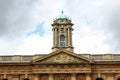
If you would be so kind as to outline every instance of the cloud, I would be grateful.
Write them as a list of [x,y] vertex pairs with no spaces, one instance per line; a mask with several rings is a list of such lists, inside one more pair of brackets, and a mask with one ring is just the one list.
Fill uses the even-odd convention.
[[13,54],[24,54],[22,55],[27,54],[31,55],[36,54],[48,54],[48,51],[50,54],[52,45],[52,38],[51,40],[52,37],[51,36],[47,36],[41,37],[38,35],[32,35],[26,38],[21,46],[21,48],[20,46],[18,50],[16,50],[18,51]]
[[33,21],[33,24],[30,23],[32,18],[29,13],[30,13],[29,10],[31,5],[28,4],[28,3],[32,1],[30,1],[27,3],[27,1],[23,1],[23,3],[20,1],[11,0],[13,1],[6,0],[8,1],[1,0],[0,3],[1,4],[0,7],[0,11],[2,12],[0,16],[1,17],[0,22],[0,33],[2,34],[0,34],[2,37],[13,38],[21,35],[21,33],[25,33],[27,31],[28,27],[28,26],[32,27],[34,26],[29,26],[32,25],[35,23]]
[[31,0],[27,0],[23,1],[19,0],[15,1],[17,0],[10,0],[12,1],[6,0],[1,0],[0,3],[0,46],[1,44],[0,49],[0,54],[11,54],[15,52],[22,42],[23,39],[25,38],[26,34],[27,33],[33,29],[38,21],[33,17],[31,13],[32,7],[34,4],[35,3]]
[[112,52],[120,52],[120,46],[119,48],[120,42],[120,30],[119,32],[120,28],[120,1],[116,1],[116,2],[115,6],[112,6],[112,10],[110,10],[111,14],[109,14],[109,17],[108,17],[106,22],[107,26],[108,31],[107,29],[107,31],[109,34],[108,35],[107,42],[106,43],[110,45],[111,45],[112,49]]
[[[10,0],[12,1],[6,0],[1,0],[0,3],[0,46],[0,53],[3,54],[13,54],[11,53],[18,54],[23,54],[46,53],[44,52],[49,53],[51,48],[49,42],[49,38],[51,42],[52,38],[52,29],[51,24],[56,17],[60,14],[61,10],[64,10],[65,14],[71,18],[73,23],[76,24],[72,27],[74,28],[73,35],[73,45],[75,48],[75,52],[78,53],[84,52],[87,53],[98,53],[96,52],[104,53],[111,52],[113,53],[120,52],[119,43],[120,45],[119,25],[120,27],[120,14],[120,1],[118,0],[67,0],[34,0],[36,1],[30,0]],[[42,23],[43,21],[44,23],[43,27],[39,27],[39,29],[44,29],[44,34],[43,36],[39,36],[38,34],[28,35],[28,33],[34,32],[37,28],[38,25]],[[39,30],[40,32],[39,34],[42,35],[43,31]]]
[[44,22],[43,22],[39,24],[38,24],[35,29],[31,32],[29,32],[27,36],[34,35],[35,34],[40,36],[44,36],[44,26],[43,28]]
[[[19,0],[11,0],[13,1],[5,0],[1,0],[0,3],[0,35],[0,45],[4,45],[4,47],[1,46],[0,49],[0,53],[3,54],[8,54],[15,53],[21,45],[23,45],[25,39],[26,41],[26,38],[27,34],[33,31],[36,27],[37,26],[42,22],[48,22],[43,26],[45,30],[44,32],[44,36],[52,34],[52,30],[51,32],[52,27],[50,25],[52,21],[57,15],[57,11],[60,11],[63,6],[64,5],[63,0],[55,1],[57,0],[52,0],[48,1],[44,0],[34,0],[36,1],[31,0],[27,0],[23,1]],[[56,3],[53,6],[53,3],[53,2]],[[9,48],[10,50],[7,49]],[[6,44],[3,44],[4,43]]]
[[[118,0],[114,1],[114,0],[81,0],[78,0],[74,1],[67,1],[66,3],[70,4],[65,6],[68,8],[68,13],[72,13],[73,20],[75,24],[75,26],[73,28],[75,29],[74,34],[75,37],[77,35],[74,40],[75,47],[78,47],[75,50],[78,52],[97,53],[95,52],[109,53],[118,53],[120,52],[119,45],[120,41],[119,30],[120,23],[119,25],[120,18],[119,20],[120,8],[120,1]],[[76,42],[78,43],[77,39],[78,39],[81,44],[77,45]],[[78,36],[80,38],[77,38]],[[85,44],[82,44],[83,43]]]

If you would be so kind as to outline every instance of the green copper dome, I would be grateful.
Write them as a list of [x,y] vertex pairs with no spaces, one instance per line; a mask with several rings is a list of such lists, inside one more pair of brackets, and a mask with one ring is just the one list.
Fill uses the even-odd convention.
[[63,20],[64,18],[68,19],[69,17],[65,15],[64,14],[63,10],[60,15],[55,18],[60,19],[62,18]]

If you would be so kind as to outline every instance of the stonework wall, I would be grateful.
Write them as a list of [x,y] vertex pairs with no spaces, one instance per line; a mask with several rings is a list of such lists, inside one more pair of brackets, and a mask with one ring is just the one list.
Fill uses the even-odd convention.
[[[0,79],[7,78],[9,80],[24,80],[24,78],[29,78],[29,80],[96,80],[96,78],[103,78],[103,80],[118,80],[116,79],[120,78],[119,65],[115,64],[117,65],[112,64],[114,65],[107,64],[103,65],[99,65],[95,64],[93,66],[91,65],[84,65],[84,66],[81,64],[77,65],[70,64],[62,65],[55,64],[53,65],[43,65],[39,66],[35,65],[37,66],[31,65],[28,66],[24,65],[16,65],[18,66],[12,65],[14,66],[6,65],[1,65],[0,67],[0,71],[3,71],[0,74]],[[48,71],[53,69],[55,73],[51,72],[53,73],[47,72],[49,73],[42,73],[41,71],[36,73],[35,74],[34,69],[44,69],[48,70]],[[58,68],[62,68],[63,72],[61,73],[59,72],[61,71],[56,69]],[[91,68],[91,72],[88,72],[88,68],[83,68],[86,67]],[[80,73],[79,69],[84,69],[84,73],[82,70]],[[71,72],[71,70],[74,70],[74,72]],[[81,66],[82,66],[83,66],[82,68]],[[52,78],[51,76],[52,74]],[[90,67],[91,66],[93,67]],[[119,71],[116,71],[117,70]]]
[[[80,57],[80,58],[73,55],[67,54],[68,53],[64,53],[62,54],[57,54],[48,58],[41,62],[37,61],[39,63],[33,63],[29,60],[34,59],[40,58],[40,56],[37,56],[37,58],[33,58],[32,56],[28,57],[30,56],[24,57],[26,56],[20,57],[22,56],[8,57],[1,57],[0,61],[1,60],[6,60],[0,62],[0,80],[7,78],[9,80],[25,80],[23,79],[28,78],[30,80],[96,80],[98,78],[102,78],[104,80],[118,80],[116,79],[120,78],[120,61],[115,61],[113,60],[118,60],[119,57],[117,55],[117,59],[114,59],[113,55],[106,55],[94,56],[92,64],[91,62],[86,63],[84,59]],[[64,59],[63,58],[57,59],[55,63],[55,60],[53,64],[52,62],[52,64],[48,61],[53,60],[54,56],[55,57],[60,55],[63,55]],[[82,62],[76,63],[67,63],[70,60],[72,60],[72,58],[74,59],[78,58],[76,59]],[[86,58],[91,58],[91,55],[84,55],[88,57]],[[57,62],[61,60],[62,62],[58,64]],[[70,58],[68,58],[64,57],[66,56]],[[67,62],[65,64],[64,60]],[[13,62],[9,61],[12,60]],[[76,60],[75,62],[77,62]],[[44,62],[46,63],[43,63]],[[48,62],[50,63],[47,63]]]

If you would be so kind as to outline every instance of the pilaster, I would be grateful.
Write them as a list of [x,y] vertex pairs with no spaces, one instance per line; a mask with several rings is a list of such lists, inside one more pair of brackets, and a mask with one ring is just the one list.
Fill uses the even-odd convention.
[[37,74],[35,74],[34,80],[39,80],[39,75]]
[[65,29],[65,33],[66,31],[65,36],[66,36],[65,42],[65,46],[68,46],[68,34],[67,30],[68,31],[66,27]]
[[59,45],[57,44],[58,42],[57,38],[58,36],[57,37],[58,32],[57,34],[57,28],[55,28],[55,47]]
[[53,48],[55,45],[55,28],[53,28]]
[[86,74],[86,80],[93,80],[91,78],[91,74]]
[[70,28],[68,28],[68,47],[70,47]]
[[101,73],[98,73],[98,78],[102,77],[101,76]]
[[114,80],[114,74],[110,73],[112,74],[108,74],[107,80]]
[[71,74],[71,80],[76,80],[76,74]]
[[7,78],[7,74],[4,74],[3,77],[5,80]]
[[49,80],[53,80],[53,74],[49,74]]
[[70,28],[70,44],[72,47],[72,28]]
[[28,74],[26,72],[25,76],[26,80],[28,78]]

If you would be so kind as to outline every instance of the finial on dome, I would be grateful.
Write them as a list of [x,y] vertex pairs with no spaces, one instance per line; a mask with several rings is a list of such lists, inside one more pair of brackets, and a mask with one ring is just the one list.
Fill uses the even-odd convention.
[[60,15],[55,18],[58,19],[69,19],[69,17],[65,15],[64,14],[63,10],[62,10]]

